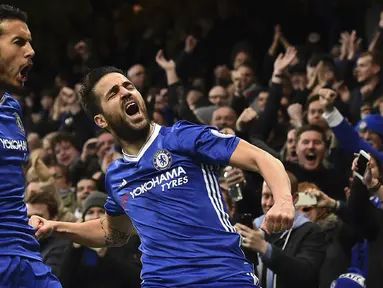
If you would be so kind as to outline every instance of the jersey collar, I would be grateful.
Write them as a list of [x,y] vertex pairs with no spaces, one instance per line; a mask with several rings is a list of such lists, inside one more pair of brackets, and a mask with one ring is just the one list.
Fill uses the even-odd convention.
[[157,137],[161,128],[161,126],[157,124],[154,124],[153,130],[152,133],[145,143],[142,147],[137,155],[130,155],[122,151],[124,160],[130,162],[138,162],[146,151]]
[[4,102],[7,96],[9,96],[9,94],[8,93],[4,93],[1,97],[0,100],[0,104],[1,106]]

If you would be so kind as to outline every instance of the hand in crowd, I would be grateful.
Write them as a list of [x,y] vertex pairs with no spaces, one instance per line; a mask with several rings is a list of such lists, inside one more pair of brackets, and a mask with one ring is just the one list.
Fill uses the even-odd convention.
[[317,65],[314,72],[313,76],[310,80],[308,84],[307,88],[312,91],[311,95],[319,94],[318,93],[318,92],[321,88],[325,87],[328,83],[327,84],[326,73],[327,73],[324,65],[323,61],[320,61]]
[[54,103],[52,119],[56,121],[60,119],[61,116],[68,113],[73,113],[71,114],[75,115],[81,110],[81,107],[77,93],[72,89],[68,87],[63,87],[60,91]]
[[236,128],[238,131],[242,131],[243,130],[243,126],[250,122],[251,121],[258,118],[258,114],[257,113],[252,107],[248,107],[243,111],[237,120],[236,124]]
[[[363,177],[363,182],[369,189],[375,186],[379,183],[379,179],[374,177],[373,176],[371,167],[372,167],[371,161],[369,161],[366,167],[366,169],[364,175],[362,175]],[[358,164],[359,154],[355,154],[356,156],[353,161],[352,166],[352,171],[354,172],[358,172]]]
[[173,70],[177,69],[176,68],[176,65],[174,61],[175,60],[169,59],[171,60],[167,60],[164,55],[164,51],[162,49],[158,51],[156,55],[156,61],[159,66],[166,71]]
[[229,187],[233,186],[237,184],[241,184],[241,183],[245,184],[246,182],[243,171],[241,169],[233,167],[226,167],[224,170],[224,176]]
[[362,39],[357,37],[356,31],[352,31],[351,34],[349,32],[345,32],[341,33],[340,44],[341,42],[341,54],[340,59],[343,60],[347,59],[348,60],[354,60],[357,53],[360,51]]
[[334,103],[337,96],[337,94],[334,90],[325,88],[318,90],[318,94],[320,97],[320,102],[326,112],[330,112],[333,111],[334,107]]
[[333,199],[323,192],[319,190],[310,188],[305,192],[310,195],[316,197],[317,201],[317,202],[316,206],[319,208],[323,207],[326,208],[335,208],[337,204],[335,199]]
[[371,81],[361,87],[360,90],[361,94],[365,97],[367,97],[371,95],[375,89],[378,83],[379,82]]
[[261,256],[265,254],[267,249],[268,244],[265,240],[263,231],[257,228],[250,228],[242,224],[238,223],[235,226],[237,233],[239,233],[242,237],[242,245],[243,247],[251,249],[261,254]]
[[340,82],[335,83],[333,87],[336,92],[337,92],[342,102],[346,103],[350,100],[351,94],[350,90],[349,89],[344,83],[343,81],[338,81]]
[[276,75],[282,73],[289,67],[296,57],[297,53],[296,49],[293,47],[288,47],[285,54],[282,53],[278,55],[278,56],[274,63],[274,75]]
[[290,122],[294,127],[298,127],[302,126],[303,114],[303,109],[302,105],[298,103],[294,103],[288,107],[287,111],[290,118]]
[[184,51],[187,53],[192,53],[195,49],[198,43],[198,41],[194,36],[190,35],[188,35],[185,40],[185,46]]
[[83,146],[83,149],[80,157],[81,159],[84,163],[89,156],[93,156],[97,154],[97,138],[90,138],[92,139],[88,139]]
[[276,52],[282,36],[282,33],[280,25],[279,24],[275,26],[274,31],[274,35],[272,44],[268,51],[268,53],[270,56],[274,56]]

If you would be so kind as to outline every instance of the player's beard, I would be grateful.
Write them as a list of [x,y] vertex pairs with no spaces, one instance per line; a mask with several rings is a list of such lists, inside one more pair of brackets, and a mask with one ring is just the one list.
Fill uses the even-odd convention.
[[7,68],[7,64],[4,58],[2,57],[1,56],[1,51],[0,54],[0,82],[6,84],[10,84],[7,82],[9,82],[7,78],[7,72],[8,74]]
[[111,129],[117,138],[121,141],[125,141],[129,143],[134,143],[145,140],[148,136],[150,128],[150,121],[146,111],[144,111],[144,120],[140,123],[133,125],[131,124],[125,119],[119,115],[118,116],[114,115],[104,115]]

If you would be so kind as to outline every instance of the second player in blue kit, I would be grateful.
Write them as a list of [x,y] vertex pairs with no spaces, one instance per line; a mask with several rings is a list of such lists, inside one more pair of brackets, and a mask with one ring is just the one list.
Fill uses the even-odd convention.
[[262,150],[234,136],[222,134],[213,127],[196,125],[183,121],[177,123],[171,127],[163,127],[150,122],[143,98],[134,86],[124,75],[122,71],[112,67],[101,67],[90,72],[85,79],[81,95],[81,100],[85,110],[98,126],[111,132],[119,142],[124,152],[123,158],[116,160],[108,169],[106,177],[106,187],[108,194],[105,218],[83,223],[66,223],[46,220],[36,216],[31,218],[30,224],[36,228],[36,237],[45,237],[52,234],[57,237],[66,238],[83,245],[96,247],[122,245],[127,242],[132,229],[136,229],[141,239],[142,263],[142,287],[258,287],[252,264],[247,261],[240,247],[241,238],[230,223],[218,182],[218,169],[220,165],[229,165],[246,170],[257,171],[263,176],[273,193],[275,204],[265,217],[263,228],[266,232],[279,232],[290,228],[293,222],[295,212],[291,197],[289,180],[281,162]]

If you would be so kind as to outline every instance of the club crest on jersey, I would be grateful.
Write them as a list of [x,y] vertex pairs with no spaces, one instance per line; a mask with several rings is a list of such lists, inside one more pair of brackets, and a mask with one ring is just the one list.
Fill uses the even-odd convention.
[[16,122],[17,125],[20,131],[24,134],[25,134],[25,130],[21,119],[18,113],[15,112],[14,114]]
[[154,166],[157,170],[164,170],[170,167],[172,163],[172,158],[170,152],[162,149],[157,151],[153,158],[153,162]]

